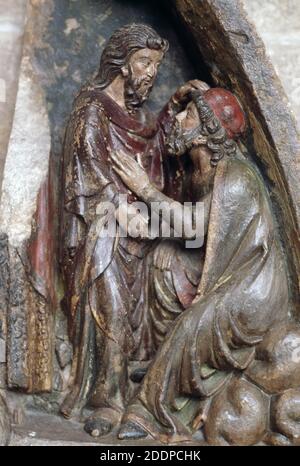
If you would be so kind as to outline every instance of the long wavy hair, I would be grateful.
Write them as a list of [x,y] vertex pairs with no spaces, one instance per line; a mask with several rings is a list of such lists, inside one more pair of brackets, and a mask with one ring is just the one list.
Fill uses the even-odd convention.
[[169,44],[167,40],[160,37],[154,29],[144,24],[134,24],[134,23],[120,28],[114,32],[108,41],[103,51],[100,62],[100,66],[94,82],[98,88],[103,89],[113,82],[113,80],[121,73],[121,68],[127,64],[132,54],[141,49],[146,48],[157,50],[162,50],[164,53],[168,50]]

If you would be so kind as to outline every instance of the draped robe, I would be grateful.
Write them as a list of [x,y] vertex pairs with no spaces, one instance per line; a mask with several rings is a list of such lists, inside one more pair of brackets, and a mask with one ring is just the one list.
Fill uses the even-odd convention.
[[64,148],[64,184],[65,196],[62,227],[62,265],[66,292],[62,303],[69,319],[69,331],[74,348],[71,391],[64,402],[61,410],[66,417],[71,416],[85,405],[93,385],[94,389],[90,398],[95,407],[109,407],[121,413],[128,398],[128,361],[134,352],[137,359],[148,359],[153,350],[142,325],[134,329],[130,320],[131,312],[140,296],[135,294],[142,291],[141,274],[142,264],[153,244],[150,240],[120,237],[117,230],[114,236],[103,236],[99,230],[97,207],[101,202],[112,202],[117,209],[120,194],[127,194],[129,202],[137,200],[114,172],[109,161],[109,152],[121,150],[138,159],[147,172],[152,183],[160,190],[171,188],[174,197],[179,189],[171,175],[169,185],[165,182],[163,153],[165,137],[172,124],[173,115],[171,106],[167,105],[156,120],[152,114],[140,111],[139,117],[131,116],[107,95],[95,87],[84,89],[76,99],[66,134]]
[[267,192],[262,179],[251,163],[240,155],[234,158],[227,158],[219,162],[215,174],[203,271],[194,303],[177,317],[151,364],[136,396],[129,405],[124,415],[123,422],[130,420],[140,425],[153,437],[164,442],[175,442],[191,438],[192,433],[199,428],[202,402],[220,391],[234,371],[244,371],[254,358],[255,348],[262,340],[272,326],[286,319],[288,304],[287,273]]

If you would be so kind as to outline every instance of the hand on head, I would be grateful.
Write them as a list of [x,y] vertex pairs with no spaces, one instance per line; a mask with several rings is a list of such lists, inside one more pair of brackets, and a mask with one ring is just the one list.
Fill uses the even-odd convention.
[[202,81],[198,80],[191,80],[186,83],[177,89],[172,99],[175,104],[179,104],[183,107],[190,99],[190,95],[192,91],[198,90],[203,93],[207,91],[210,87],[208,84]]

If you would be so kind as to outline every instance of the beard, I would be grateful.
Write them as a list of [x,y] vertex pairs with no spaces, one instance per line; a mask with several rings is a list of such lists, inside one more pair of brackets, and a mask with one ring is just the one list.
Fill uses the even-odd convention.
[[154,79],[152,79],[141,77],[134,78],[132,75],[131,70],[129,70],[129,74],[126,79],[125,82],[124,90],[125,104],[129,111],[134,111],[138,108],[142,106],[142,105],[148,98],[153,87]]
[[175,121],[174,125],[167,139],[166,144],[167,151],[169,155],[182,156],[191,149],[196,146],[195,141],[201,134],[201,125],[191,130],[185,131],[184,132],[177,121]]

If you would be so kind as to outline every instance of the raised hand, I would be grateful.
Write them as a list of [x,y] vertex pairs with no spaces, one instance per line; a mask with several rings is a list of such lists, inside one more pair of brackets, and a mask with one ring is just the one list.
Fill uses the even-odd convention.
[[191,80],[186,83],[177,89],[177,90],[173,96],[172,99],[175,104],[185,105],[188,101],[190,92],[194,90],[198,90],[203,93],[209,89],[210,87],[208,84],[202,81],[198,80]]

